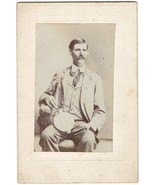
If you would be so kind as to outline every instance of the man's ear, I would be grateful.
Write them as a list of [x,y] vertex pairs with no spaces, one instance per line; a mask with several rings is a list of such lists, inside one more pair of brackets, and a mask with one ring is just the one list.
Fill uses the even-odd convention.
[[69,51],[70,55],[72,55],[72,50],[70,48]]

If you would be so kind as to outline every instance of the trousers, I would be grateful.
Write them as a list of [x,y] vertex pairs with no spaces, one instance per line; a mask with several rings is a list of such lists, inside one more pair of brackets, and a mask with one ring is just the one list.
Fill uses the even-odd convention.
[[77,122],[74,126],[71,131],[71,133],[63,132],[58,130],[52,125],[47,126],[42,132],[40,136],[40,141],[39,143],[42,148],[42,151],[47,152],[60,152],[59,147],[59,143],[64,140],[66,139],[70,139],[73,140],[76,145],[77,152],[93,152],[96,147],[97,144],[95,138],[95,134],[91,131],[86,128],[86,123],[79,123]]

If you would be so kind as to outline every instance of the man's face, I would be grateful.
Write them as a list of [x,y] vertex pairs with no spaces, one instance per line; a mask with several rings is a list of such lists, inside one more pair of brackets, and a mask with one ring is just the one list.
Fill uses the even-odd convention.
[[86,43],[82,43],[80,44],[75,44],[73,50],[71,51],[70,52],[73,58],[73,62],[74,64],[75,65],[79,67],[83,67],[81,66],[85,65],[85,61],[88,54],[87,45]]

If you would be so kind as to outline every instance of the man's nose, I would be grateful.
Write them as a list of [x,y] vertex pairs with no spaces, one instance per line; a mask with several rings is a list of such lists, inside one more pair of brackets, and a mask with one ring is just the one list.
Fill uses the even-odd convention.
[[83,51],[81,49],[80,54],[81,55],[83,55]]

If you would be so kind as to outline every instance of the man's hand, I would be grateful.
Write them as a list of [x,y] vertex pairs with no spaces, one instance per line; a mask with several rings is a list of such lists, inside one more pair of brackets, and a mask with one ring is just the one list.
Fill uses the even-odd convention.
[[45,115],[50,115],[52,111],[51,111],[50,107],[44,104],[41,104],[40,109],[40,113],[43,113]]
[[86,127],[87,129],[93,131],[94,133],[98,130],[97,129],[96,125],[90,122],[86,125]]
[[49,96],[44,99],[45,102],[51,109],[56,108],[57,108],[56,103],[56,102],[53,96]]

